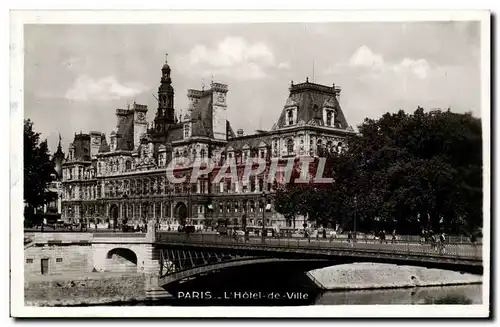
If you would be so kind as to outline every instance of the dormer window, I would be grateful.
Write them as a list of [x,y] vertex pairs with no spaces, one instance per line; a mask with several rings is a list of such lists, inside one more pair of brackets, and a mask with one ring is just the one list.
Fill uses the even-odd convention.
[[331,126],[332,124],[332,116],[333,116],[331,111],[327,111],[326,118],[326,124],[327,126]]
[[288,113],[288,125],[292,125],[294,123],[293,116],[293,110],[289,110]]

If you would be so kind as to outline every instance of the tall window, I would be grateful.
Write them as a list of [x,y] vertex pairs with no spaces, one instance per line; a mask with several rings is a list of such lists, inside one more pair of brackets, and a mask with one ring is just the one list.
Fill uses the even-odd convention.
[[319,139],[317,141],[317,148],[319,151],[322,147],[322,141],[323,140]]
[[331,111],[327,111],[326,118],[326,124],[327,126],[331,126],[332,124],[332,113]]
[[259,182],[258,180],[259,185],[259,189],[261,192],[264,191],[264,182],[262,178],[259,178]]
[[201,149],[200,154],[200,156],[203,160],[205,157],[205,149]]
[[262,150],[260,152],[260,158],[264,159],[265,157],[265,152],[266,151]]
[[294,111],[290,110],[288,112],[288,124],[291,125],[293,124],[293,112]]
[[293,139],[289,139],[287,142],[287,150],[288,154],[293,154],[294,152],[294,143]]
[[126,169],[127,171],[131,170],[131,162],[127,160],[125,165],[126,167]]
[[256,178],[252,177],[250,179],[250,191],[253,192],[255,191],[255,179]]
[[189,125],[186,124],[184,127],[184,138],[188,138],[189,136]]

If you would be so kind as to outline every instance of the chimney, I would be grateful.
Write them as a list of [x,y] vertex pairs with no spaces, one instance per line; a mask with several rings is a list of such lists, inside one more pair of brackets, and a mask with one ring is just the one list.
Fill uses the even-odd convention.
[[243,129],[239,128],[241,129],[237,129],[237,136],[239,137],[244,136],[244,132]]

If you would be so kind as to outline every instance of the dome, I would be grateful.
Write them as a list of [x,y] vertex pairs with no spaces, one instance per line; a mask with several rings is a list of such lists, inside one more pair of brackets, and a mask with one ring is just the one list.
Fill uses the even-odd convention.
[[166,63],[165,63],[162,68],[162,71],[169,71],[171,70],[170,66]]

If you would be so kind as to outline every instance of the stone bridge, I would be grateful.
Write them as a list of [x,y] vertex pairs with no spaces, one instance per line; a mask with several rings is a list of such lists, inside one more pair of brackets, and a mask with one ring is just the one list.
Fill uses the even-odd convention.
[[355,244],[339,240],[318,239],[312,240],[292,238],[278,238],[242,237],[236,238],[222,237],[212,234],[197,233],[188,235],[174,232],[154,232],[152,227],[147,234],[131,233],[34,233],[31,242],[25,240],[25,252],[29,250],[30,244],[42,244],[62,247],[74,245],[90,247],[88,253],[88,270],[100,272],[136,272],[144,274],[148,280],[148,292],[151,297],[163,296],[167,285],[222,269],[247,265],[281,262],[299,263],[310,269],[344,263],[357,262],[376,262],[437,268],[482,274],[482,244],[475,245],[464,243],[447,244],[444,250],[433,248],[431,245],[400,241],[393,243],[383,243],[373,240],[358,240]]

